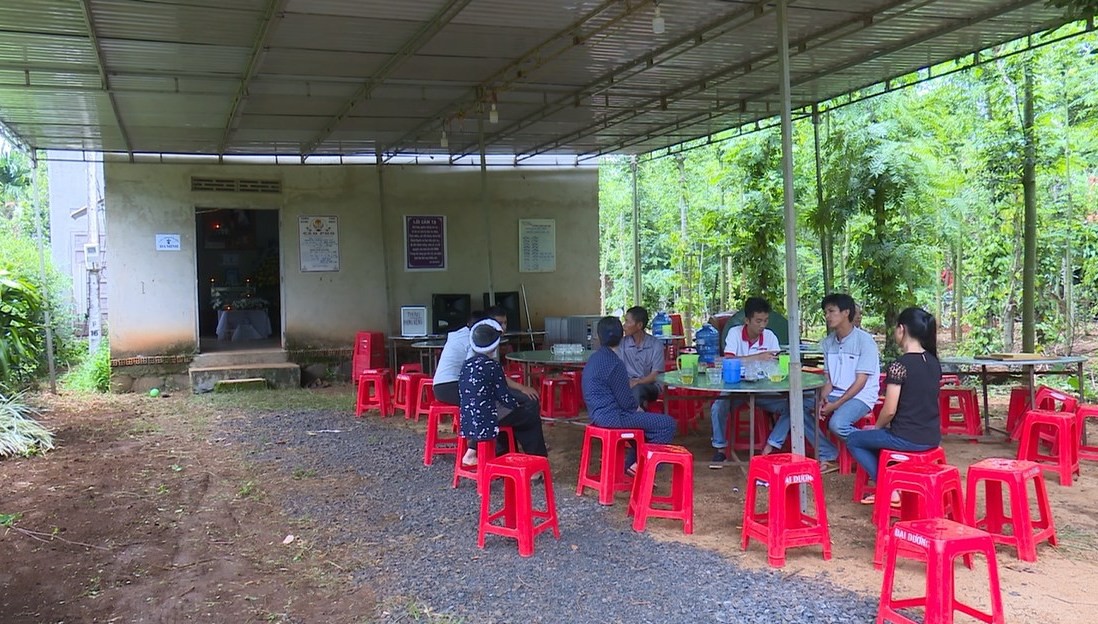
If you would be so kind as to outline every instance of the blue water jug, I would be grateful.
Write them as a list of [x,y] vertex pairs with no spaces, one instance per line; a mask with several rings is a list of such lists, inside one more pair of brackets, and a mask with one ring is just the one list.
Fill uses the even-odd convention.
[[742,362],[737,358],[728,357],[723,360],[722,367],[722,381],[726,384],[738,384],[741,380],[741,372]]
[[720,350],[719,342],[720,338],[719,331],[710,324],[707,323],[695,333],[695,340],[697,351],[699,355],[699,361],[710,365],[714,363],[719,354]]
[[652,334],[655,336],[667,336],[671,335],[671,320],[669,316],[666,312],[661,310],[657,313],[652,322]]

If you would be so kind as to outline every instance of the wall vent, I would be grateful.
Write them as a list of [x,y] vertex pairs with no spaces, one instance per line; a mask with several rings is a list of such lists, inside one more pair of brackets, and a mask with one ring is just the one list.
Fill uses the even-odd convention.
[[198,191],[256,193],[281,193],[281,180],[238,179],[191,177],[191,191]]

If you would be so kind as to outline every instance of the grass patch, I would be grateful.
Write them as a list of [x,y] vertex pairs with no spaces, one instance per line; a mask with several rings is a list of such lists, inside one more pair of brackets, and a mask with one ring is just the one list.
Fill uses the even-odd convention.
[[20,393],[10,396],[0,394],[0,456],[29,456],[53,449],[53,435],[35,419],[40,416],[39,411],[25,402],[26,395]]
[[79,364],[63,376],[60,380],[63,388],[79,392],[96,392],[105,393],[110,391],[110,354],[108,341],[103,340],[95,353],[86,355]]
[[354,388],[348,385],[345,389],[340,388],[335,391],[318,392],[314,390],[300,389],[249,391],[242,391],[230,393],[197,395],[188,399],[200,406],[222,410],[226,409],[256,411],[317,410],[324,410],[350,412],[354,409]]
[[387,600],[379,607],[377,617],[374,621],[383,624],[412,623],[441,624],[465,624],[465,619],[456,615],[440,613],[417,600],[404,597],[394,597]]

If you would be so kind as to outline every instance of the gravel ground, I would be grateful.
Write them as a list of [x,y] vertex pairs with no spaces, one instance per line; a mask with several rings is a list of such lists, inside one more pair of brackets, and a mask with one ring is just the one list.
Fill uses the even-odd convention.
[[[305,468],[323,476],[355,470],[368,484],[358,497],[334,499],[321,492],[283,502],[290,517],[306,517],[338,527],[348,542],[363,544],[363,561],[353,578],[371,587],[381,600],[396,596],[409,597],[438,613],[454,615],[469,623],[537,622],[718,623],[812,624],[874,622],[876,601],[817,579],[784,578],[781,573],[746,570],[712,552],[679,543],[661,542],[631,530],[620,501],[613,507],[601,507],[592,496],[576,497],[564,476],[554,482],[561,540],[546,532],[536,537],[534,558],[520,559],[514,540],[489,535],[485,551],[476,547],[478,499],[471,481],[451,490],[452,460],[445,456],[429,468],[422,465],[422,434],[374,417],[355,420],[339,412],[308,411],[260,415],[241,422],[248,428],[233,433],[257,463],[288,474]],[[559,475],[575,468],[554,466]],[[339,433],[307,433],[341,429]]]

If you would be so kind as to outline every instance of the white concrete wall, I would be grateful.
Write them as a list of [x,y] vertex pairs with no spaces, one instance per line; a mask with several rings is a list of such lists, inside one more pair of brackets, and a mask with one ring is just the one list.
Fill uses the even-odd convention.
[[[284,345],[292,347],[348,346],[355,331],[365,329],[399,333],[399,308],[403,305],[430,305],[432,293],[469,293],[476,309],[488,286],[487,241],[479,170],[466,167],[395,166],[383,168],[384,199],[379,195],[377,168],[370,166],[295,166],[107,163],[105,168],[108,227],[111,231],[112,295],[111,347],[114,357],[194,351],[196,341],[197,280],[195,262],[195,207],[281,210],[281,257]],[[525,284],[535,328],[545,316],[598,312],[598,182],[596,169],[491,169],[487,175],[494,291],[515,291]],[[410,272],[404,270],[404,214],[447,215],[448,267],[444,272]],[[300,215],[334,215],[339,216],[340,272],[300,272],[297,219]],[[521,217],[557,220],[557,271],[552,273],[518,273],[518,221]],[[190,176],[282,180],[282,194],[191,192]],[[153,246],[156,233],[179,233],[182,237],[182,252],[156,252]]]
[[[49,182],[50,231],[51,253],[55,267],[61,272],[72,277],[71,304],[75,313],[81,318],[88,312],[87,273],[83,264],[74,264],[75,259],[83,259],[83,248],[75,246],[86,241],[88,223],[86,215],[73,219],[70,214],[89,204],[88,181],[88,166],[94,167],[100,198],[103,192],[102,163],[97,161],[85,162],[75,159],[79,156],[68,152],[47,151],[46,165]],[[100,214],[100,244],[104,268],[106,264],[106,231]],[[106,289],[102,289],[101,310],[106,311]]]

